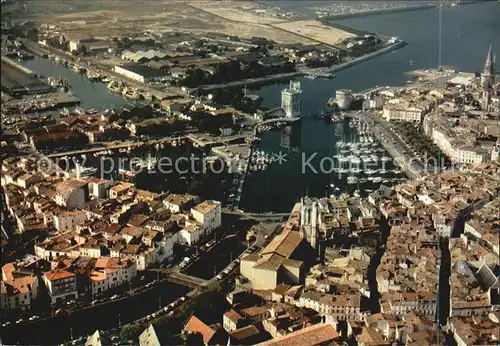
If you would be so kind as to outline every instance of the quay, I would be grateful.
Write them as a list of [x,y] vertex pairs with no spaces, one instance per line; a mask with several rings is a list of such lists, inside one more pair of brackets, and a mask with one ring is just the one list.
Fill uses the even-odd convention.
[[206,85],[194,88],[189,89],[190,94],[196,93],[198,91],[202,91],[206,92],[226,88],[242,87],[244,86],[260,84],[285,80],[304,75],[302,71],[293,72],[278,74],[269,75],[261,77],[256,78],[252,78],[235,81],[224,83],[218,84]]
[[51,88],[49,85],[38,79],[38,76],[32,71],[24,67],[13,60],[3,56],[1,58],[1,83],[2,91],[15,95],[36,94],[49,92]]
[[[24,111],[24,113],[32,113],[40,111],[46,111],[59,109],[65,107],[70,107],[75,106],[80,104],[80,99],[75,96],[71,94],[66,93],[62,91],[57,91],[38,95],[38,98],[34,98],[30,95],[26,95],[18,99],[14,98],[4,102],[3,106],[7,108],[22,108],[24,105],[30,109]],[[28,107],[33,106],[30,108]]]
[[304,74],[314,74],[314,70],[322,70],[322,73],[332,73],[340,71],[360,63],[378,56],[389,52],[405,46],[408,42],[401,40],[390,45],[380,49],[372,53],[361,56],[354,59],[345,63],[329,67],[323,67],[315,69],[309,68],[301,68],[301,72]]
[[[388,126],[383,120],[376,119],[365,113],[363,115],[353,112],[347,112],[345,117],[359,120],[364,122],[372,131],[374,136],[384,148],[393,158],[395,162],[410,179],[420,179],[425,173],[425,169],[421,163],[410,156],[404,154],[405,151],[409,152],[408,148]],[[389,142],[395,140],[395,145]]]
[[339,14],[335,15],[331,15],[324,18],[324,20],[336,20],[352,18],[369,16],[381,14],[385,14],[403,12],[413,11],[420,10],[435,8],[439,6],[438,4],[427,4],[425,5],[419,5],[407,7],[400,7],[389,9],[383,9],[368,11],[364,11],[352,13]]
[[128,85],[138,89],[142,89],[147,88],[147,93],[142,95],[146,98],[155,98],[160,100],[182,96],[176,91],[181,88],[176,88],[172,90],[174,88],[168,88],[164,90],[154,86],[146,86],[146,85],[133,80],[115,72],[106,65],[102,64],[93,64],[88,60],[82,61],[78,61],[78,58],[66,52],[48,46],[42,47],[37,43],[27,40],[23,40],[24,49],[36,55],[44,57],[48,57],[50,54],[58,57],[64,61],[67,61],[77,66],[82,67],[88,70],[97,69],[101,70],[107,74],[107,75],[124,82]]
[[202,147],[206,147],[210,148],[214,146],[218,146],[221,144],[228,144],[232,143],[241,142],[245,140],[248,136],[248,134],[240,134],[232,136],[222,137],[214,137],[214,139],[207,140],[203,140],[199,138],[194,134],[190,134],[185,137],[195,144],[195,146]]
[[260,131],[262,126],[270,126],[275,125],[279,126],[283,124],[288,125],[290,125],[301,120],[301,118],[299,117],[292,117],[294,118],[286,117],[280,117],[278,118],[272,118],[262,121],[255,125],[254,130],[254,136],[257,136]]
[[66,156],[72,156],[86,154],[90,154],[98,152],[105,150],[116,150],[124,148],[129,148],[133,149],[138,147],[147,146],[164,143],[169,143],[173,141],[183,140],[187,138],[184,136],[176,136],[174,137],[165,137],[160,139],[144,141],[141,140],[137,141],[131,141],[119,143],[114,144],[113,142],[109,143],[101,143],[100,142],[101,146],[93,148],[89,148],[64,152],[56,153],[45,155],[45,157],[50,158],[54,158]]

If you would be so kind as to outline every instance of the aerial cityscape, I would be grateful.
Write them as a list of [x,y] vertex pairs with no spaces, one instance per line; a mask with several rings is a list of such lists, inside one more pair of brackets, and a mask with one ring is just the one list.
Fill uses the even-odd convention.
[[154,346],[167,345],[261,345],[266,346],[359,345],[363,346],[498,345],[500,341],[500,67],[500,0],[352,1],[153,0],[149,1],[1,0],[1,248],[0,345]]

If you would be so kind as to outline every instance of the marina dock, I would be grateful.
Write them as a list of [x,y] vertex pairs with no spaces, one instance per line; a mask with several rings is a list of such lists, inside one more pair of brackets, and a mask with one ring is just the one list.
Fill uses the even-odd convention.
[[[425,173],[423,167],[413,160],[413,157],[409,157],[403,153],[405,149],[404,145],[391,130],[384,126],[383,122],[377,119],[375,119],[365,114],[359,114],[355,112],[349,112],[345,114],[346,118],[356,119],[365,123],[372,131],[373,135],[377,140],[394,160],[395,164],[404,172],[406,176],[412,179],[420,179]],[[395,144],[390,143],[391,140],[396,140]]]

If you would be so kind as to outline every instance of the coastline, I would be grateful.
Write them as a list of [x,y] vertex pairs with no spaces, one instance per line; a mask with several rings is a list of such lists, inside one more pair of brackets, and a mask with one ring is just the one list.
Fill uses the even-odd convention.
[[335,15],[327,16],[319,18],[318,19],[326,21],[345,19],[359,17],[363,17],[377,15],[392,13],[404,12],[421,10],[434,8],[439,7],[439,4],[431,4],[419,6],[401,8],[387,9],[383,9],[356,13],[352,13]]
[[337,72],[345,69],[375,57],[406,46],[408,44],[405,40],[401,40],[389,46],[387,46],[374,52],[362,56],[354,59],[348,62],[338,65],[333,66],[326,70],[330,72]]
[[317,17],[318,20],[325,21],[331,21],[352,18],[363,17],[386,14],[422,10],[434,8],[439,8],[440,6],[453,7],[467,5],[478,4],[486,2],[492,2],[496,0],[458,0],[458,2],[442,3],[437,2],[433,4],[428,4],[420,6],[407,7],[403,8],[385,9],[364,12],[352,13],[333,15],[322,17]]

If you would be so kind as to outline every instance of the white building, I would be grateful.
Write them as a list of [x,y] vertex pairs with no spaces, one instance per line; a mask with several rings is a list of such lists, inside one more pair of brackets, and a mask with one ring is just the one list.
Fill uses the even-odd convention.
[[185,194],[169,194],[163,201],[166,208],[173,213],[178,213],[182,211],[187,210],[193,206],[198,201],[198,197],[193,195]]
[[202,234],[210,233],[215,229],[221,226],[221,203],[217,201],[207,200],[197,205],[191,209],[191,214],[194,220],[195,220],[202,225]]
[[63,206],[69,209],[83,208],[85,202],[86,196],[84,186],[87,185],[87,182],[80,180],[67,180],[62,182],[61,182],[56,185],[56,194],[55,201],[58,205]]
[[144,83],[154,80],[161,79],[159,78],[165,77],[165,74],[159,70],[154,69],[148,66],[132,63],[128,64],[125,64],[121,66],[115,65],[114,70],[115,72],[120,74],[128,78],[135,80],[139,82]]
[[43,180],[43,175],[39,172],[37,172],[33,174],[27,173],[17,178],[17,185],[25,189],[29,188],[32,185]]
[[99,258],[96,263],[94,269],[90,275],[90,280],[92,288],[92,294],[95,296],[103,293],[112,288],[126,284],[132,281],[132,279],[136,277],[137,273],[137,266],[135,262],[127,259],[113,258]]
[[152,324],[150,324],[149,327],[142,332],[139,337],[139,346],[161,346],[161,344],[159,340],[155,330]]
[[456,152],[454,147],[453,147],[451,138],[442,131],[436,130],[438,129],[433,129],[432,132],[432,138],[435,144],[438,145],[441,150],[447,155],[451,158],[453,158],[456,156]]
[[39,285],[37,275],[27,274],[23,272],[17,272],[16,263],[6,263],[2,268],[2,280],[0,283],[1,287],[0,298],[0,307],[2,311],[18,310],[23,311],[31,310],[31,300],[37,297],[39,290]]
[[185,226],[182,230],[179,231],[178,236],[178,241],[183,244],[187,244],[187,245],[191,246],[197,243],[199,240],[202,231],[198,225],[194,223],[190,223],[190,224]]
[[302,93],[301,88],[300,82],[296,82],[290,81],[290,87],[283,90],[282,93],[282,98],[281,107],[284,112],[286,117],[299,117],[301,110],[301,105],[300,94]]
[[492,157],[492,153],[484,148],[478,147],[467,147],[469,146],[457,147],[455,144],[456,142],[446,134],[444,130],[439,130],[435,128],[432,131],[432,138],[435,144],[447,155],[456,163],[473,164],[477,164],[489,161]]
[[51,300],[51,305],[58,305],[78,298],[77,283],[77,278],[75,274],[64,269],[60,269],[56,270],[49,271],[44,273],[43,279],[48,290]]
[[74,51],[78,53],[79,51],[80,53],[81,45],[79,40],[73,40],[69,42],[69,51],[72,52]]
[[104,199],[108,197],[108,189],[112,186],[113,182],[111,180],[97,179],[92,179],[92,181],[90,181],[88,185],[89,189],[89,194],[95,198],[100,199]]
[[486,150],[482,148],[478,147],[466,147],[456,150],[456,157],[454,158],[456,162],[461,163],[473,164],[477,164],[488,161],[491,157],[491,154]]
[[408,107],[407,105],[399,104],[386,104],[383,108],[383,118],[388,121],[400,121],[418,123],[422,121],[423,114],[423,110],[416,107]]
[[58,214],[53,215],[53,219],[54,227],[60,232],[64,232],[72,230],[76,230],[76,226],[84,223],[87,219],[87,215],[85,211],[81,210],[76,210],[72,211],[64,211]]

